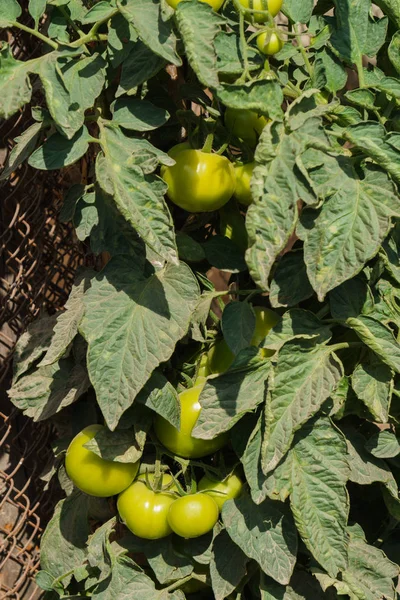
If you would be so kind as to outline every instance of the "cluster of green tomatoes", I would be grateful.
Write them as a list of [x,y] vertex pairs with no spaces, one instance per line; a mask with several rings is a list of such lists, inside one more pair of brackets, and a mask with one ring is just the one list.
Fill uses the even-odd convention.
[[[139,462],[128,463],[106,460],[84,446],[105,426],[101,425],[91,425],[82,430],[71,442],[67,450],[65,465],[68,476],[77,488],[89,495],[99,497],[117,496],[117,507],[121,520],[135,536],[147,539],[159,539],[173,533],[184,538],[198,537],[210,531],[218,520],[223,504],[229,499],[236,498],[241,492],[243,485],[239,469],[234,465],[226,479],[216,479],[204,465],[205,475],[196,483],[193,479],[185,492],[179,481],[179,473],[171,473],[159,463],[141,473]],[[214,454],[229,442],[228,434],[224,433],[211,440],[203,440],[192,437],[192,432],[202,409],[199,400],[204,384],[210,375],[223,373],[229,368],[233,360],[233,355],[222,337],[200,360],[197,369],[197,377],[193,386],[179,394],[180,412],[180,428],[178,429],[158,414],[154,420],[154,431],[161,449],[169,456],[175,457],[177,464],[182,464],[182,458],[191,460],[200,459]],[[258,346],[279,319],[278,315],[269,309],[255,307],[256,325],[251,345]],[[270,355],[268,350],[260,349],[260,354],[265,357]],[[203,464],[196,462],[196,466]]]

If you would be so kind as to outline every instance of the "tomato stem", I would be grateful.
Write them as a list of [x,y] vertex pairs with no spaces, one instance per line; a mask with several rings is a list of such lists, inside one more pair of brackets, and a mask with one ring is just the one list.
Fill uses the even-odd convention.
[[307,52],[303,44],[301,37],[303,33],[300,28],[300,24],[295,24],[294,27],[294,31],[296,35],[296,37],[297,43],[305,63],[305,65],[310,77],[313,77],[313,68],[309,60]]
[[209,133],[207,136],[201,151],[205,153],[211,153],[212,149],[213,142],[214,138],[214,133]]
[[187,582],[194,578],[191,576],[193,575],[189,575],[185,577],[175,582],[174,582],[167,587],[163,589],[164,592],[168,592],[173,591],[179,588]]
[[54,49],[57,50],[59,46],[58,43],[46,36],[42,34],[37,30],[31,28],[18,22],[14,21],[12,22],[11,23],[11,27],[15,27],[20,29],[36,37]]

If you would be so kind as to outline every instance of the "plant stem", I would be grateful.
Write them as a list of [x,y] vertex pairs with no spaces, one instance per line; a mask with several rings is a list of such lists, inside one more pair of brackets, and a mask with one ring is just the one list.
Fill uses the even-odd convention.
[[64,6],[58,6],[58,9],[62,14],[69,24],[80,37],[84,36],[85,34],[75,23],[70,17]]
[[204,144],[201,151],[205,153],[211,153],[213,143],[214,135],[213,133],[209,133],[207,136]]
[[359,87],[361,88],[365,87],[365,81],[363,67],[362,61],[362,57],[359,57],[361,58],[357,61],[356,66],[358,75],[359,83]]
[[188,575],[180,580],[175,582],[171,584],[162,591],[167,592],[173,591],[179,588],[187,582],[191,580],[193,578],[192,575]]
[[73,47],[79,47],[88,43],[94,40],[99,40],[104,39],[103,34],[98,34],[97,31],[103,24],[108,22],[113,16],[119,13],[117,8],[113,13],[95,23],[89,32],[81,37],[70,45]]
[[300,25],[295,23],[294,27],[297,43],[304,60],[306,68],[310,77],[313,77],[313,68],[309,60],[307,52],[305,48],[301,39],[302,32],[300,30]]
[[316,314],[317,318],[320,319],[321,319],[329,313],[330,308],[328,304],[327,304],[321,308]]
[[339,351],[337,350],[356,348],[361,347],[364,345],[362,341],[358,342],[346,342],[335,344],[331,346],[329,346],[329,349],[333,351]]
[[16,27],[36,37],[56,50],[58,49],[58,43],[53,40],[42,34],[38,31],[15,21],[14,21],[10,23],[12,27]]

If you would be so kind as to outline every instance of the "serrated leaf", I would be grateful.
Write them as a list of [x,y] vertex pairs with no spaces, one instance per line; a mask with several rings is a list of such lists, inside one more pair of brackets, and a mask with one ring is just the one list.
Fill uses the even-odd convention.
[[97,395],[97,399],[109,428],[114,430],[121,415],[132,403],[156,367],[170,358],[177,342],[187,331],[191,315],[199,295],[198,285],[190,269],[183,263],[178,266],[169,264],[146,279],[139,267],[126,257],[119,257],[112,260],[92,283],[92,287],[85,294],[86,313],[80,327],[89,344],[88,355],[88,366],[89,374]]
[[111,570],[110,549],[110,537],[114,532],[116,525],[116,518],[113,517],[103,524],[90,536],[87,549],[87,560],[90,566],[99,569],[100,573],[98,578],[99,582],[109,576]]
[[399,454],[400,454],[400,440],[391,430],[383,430],[372,436],[367,442],[365,446],[368,451],[374,456],[378,458],[393,458]]
[[266,428],[263,442],[262,461],[263,470],[266,474],[275,468],[288,451],[296,431],[306,423],[320,408],[336,387],[343,373],[341,363],[328,347],[321,345],[315,346],[312,342],[302,341],[293,341],[285,344],[278,355],[278,361],[271,384],[271,392],[267,398],[266,413]]
[[[0,117],[6,119],[10,117],[31,100],[32,90],[29,78],[30,64],[14,59],[9,46],[5,44],[0,50]],[[13,5],[19,6],[15,0],[11,0]],[[3,8],[3,6],[0,13],[0,20]],[[7,0],[7,4],[11,1]]]
[[[320,210],[306,209],[301,214],[301,227],[297,227],[297,233],[304,241],[304,254],[309,279],[321,302],[324,298],[326,293],[357,274],[368,260],[372,258],[378,251],[391,226],[391,217],[400,213],[400,201],[391,182],[386,174],[369,166],[365,166],[365,179],[358,179],[355,172],[347,163],[343,170],[340,166],[341,180],[337,179],[335,184],[336,190],[324,203]],[[368,245],[364,242],[368,238]]]
[[311,17],[314,5],[313,0],[305,0],[300,3],[296,0],[285,0],[283,9],[285,13],[293,23],[308,23]]
[[44,144],[33,153],[28,160],[28,164],[36,169],[45,170],[52,170],[59,169],[71,165],[82,157],[87,151],[89,146],[90,136],[86,126],[83,126],[72,138],[68,139],[59,133],[56,133],[49,137]]
[[183,63],[176,52],[176,37],[173,31],[171,20],[164,20],[161,13],[161,7],[159,3],[152,0],[117,0],[117,5],[121,13],[126,19],[135,29],[139,37],[148,47],[151,51],[167,61],[179,67]]
[[90,281],[96,272],[86,269],[79,274],[72,288],[66,304],[64,306],[64,311],[56,316],[57,320],[54,327],[50,345],[44,357],[41,361],[39,366],[43,367],[54,363],[59,360],[66,350],[77,334],[79,325],[84,313],[83,295],[90,285]]
[[287,342],[298,338],[307,339],[313,339],[318,343],[323,343],[329,341],[332,336],[332,334],[329,326],[323,324],[318,317],[309,311],[298,309],[291,309],[282,316],[279,322],[271,330],[261,344],[262,348],[268,348],[274,350],[278,350]]
[[389,367],[380,361],[372,359],[372,361],[360,363],[353,372],[352,379],[352,386],[359,399],[363,401],[376,420],[381,423],[387,423],[389,416],[389,407],[392,390],[392,373]]
[[221,325],[224,338],[228,346],[235,355],[239,353],[243,349],[251,345],[251,341],[254,333],[256,320],[254,311],[248,302],[230,302],[224,309],[222,314]]
[[279,307],[284,306],[286,307],[293,306],[309,298],[313,295],[314,291],[308,279],[306,268],[302,251],[293,251],[284,254],[277,264],[277,266],[272,278],[270,288],[270,302],[273,307]]
[[17,20],[21,15],[22,11],[20,4],[15,0],[2,0],[0,8],[0,27],[5,27],[10,26],[12,22]]
[[264,400],[266,383],[271,369],[271,363],[258,357],[258,352],[256,348],[249,348],[241,351],[232,364],[228,371],[216,377],[208,378],[202,391],[199,399],[202,409],[192,433],[194,437],[202,439],[213,439],[219,434],[229,430],[246,413],[253,410]]
[[143,132],[153,130],[165,124],[169,118],[169,113],[165,110],[154,105],[150,102],[133,98],[122,98],[116,100],[113,109],[113,117],[112,121],[125,129]]
[[111,2],[102,0],[96,4],[89,9],[84,16],[81,22],[84,24],[95,23],[101,20],[105,20],[109,18],[115,14],[115,6],[114,2]]
[[153,52],[142,42],[138,41],[133,46],[128,57],[123,61],[121,76],[119,86],[116,93],[116,98],[126,93],[130,95],[136,92],[136,87],[149,80],[161,70],[166,64],[165,60]]
[[70,94],[71,104],[77,103],[82,111],[92,108],[96,99],[100,94],[105,83],[105,70],[107,63],[100,54],[94,53],[92,56],[70,60],[62,66],[62,73],[64,82]]
[[238,499],[225,501],[222,511],[222,519],[229,535],[232,539],[248,557],[256,561],[264,572],[275,580],[282,584],[288,584],[291,577],[296,559],[297,549],[297,534],[288,507],[282,503],[266,499],[261,505],[254,504],[250,497],[244,492]]
[[19,136],[14,140],[15,144],[8,158],[7,163],[0,175],[0,181],[7,179],[32,153],[35,148],[41,132],[44,126],[43,122],[35,123],[28,128]]
[[334,600],[337,596],[328,592],[324,593],[317,580],[311,575],[305,571],[301,570],[295,571],[290,581],[290,585],[285,587],[279,584],[263,574],[261,574],[260,581],[260,586],[261,600]]
[[16,345],[13,357],[13,385],[25,373],[29,370],[32,365],[46,352],[51,343],[54,327],[56,323],[56,315],[43,315],[29,325],[27,330],[19,338]]
[[113,16],[108,25],[108,29],[107,50],[111,65],[115,69],[120,66],[127,57],[132,49],[134,44],[137,40],[137,35],[135,30],[131,24],[125,19],[121,13],[116,14],[118,15]]
[[73,220],[73,223],[77,237],[82,242],[88,238],[93,230],[99,223],[99,215],[96,200],[97,196],[96,192],[86,192],[78,201],[76,207]]
[[[238,76],[242,74],[244,67],[242,52],[238,38],[235,33],[227,33],[220,31],[215,38],[214,44],[217,55],[217,66],[218,72],[228,75],[236,75]],[[248,51],[248,59],[250,72],[259,68],[261,64],[261,60],[259,54],[249,46]]]
[[[101,136],[103,152],[98,155],[96,162],[96,172],[99,184],[106,193],[112,195],[119,211],[134,228],[150,248],[166,260],[176,263],[178,262],[172,219],[164,198],[165,186],[159,179],[145,176],[142,169],[134,161],[140,162],[143,158],[143,147],[142,140],[129,139],[117,128],[105,124],[102,128]],[[154,147],[153,159],[155,166],[158,162],[157,151]]]
[[400,346],[390,329],[389,329],[374,319],[368,316],[361,315],[357,318],[350,318],[346,320],[347,326],[354,330],[358,336],[381,360],[398,373],[400,373]]
[[85,547],[89,534],[88,510],[89,496],[76,492],[57,504],[54,514],[41,538],[41,568],[55,578],[63,578],[63,584],[67,585],[72,576],[71,572],[74,568],[79,566],[84,562],[86,552]]
[[220,31],[220,26],[226,23],[225,19],[219,15],[217,15],[207,3],[199,2],[192,0],[188,0],[178,4],[175,15],[180,33],[182,37],[189,62],[196,74],[200,82],[206,87],[217,88],[219,84],[217,68],[217,57],[214,42],[217,35]]
[[283,100],[283,96],[281,87],[276,80],[263,79],[249,83],[232,85],[222,84],[218,89],[217,94],[220,100],[227,106],[235,109],[244,110],[251,110],[260,113],[266,114],[272,119],[282,120],[283,115],[281,107]]
[[246,566],[248,559],[246,555],[237,545],[233,543],[226,530],[222,530],[214,540],[211,562],[210,563],[210,576],[215,600],[224,600],[239,584],[246,573]]
[[[143,404],[161,416],[179,430],[180,428],[180,405],[177,392],[173,386],[161,373],[156,370],[152,374],[149,380],[144,386],[138,396],[136,401]],[[124,422],[127,413],[123,415]]]
[[367,283],[363,277],[358,276],[343,283],[339,286],[333,289],[329,294],[329,301],[332,318],[340,320],[345,320],[350,317],[358,317],[373,301],[371,292]]
[[315,77],[320,76],[324,79],[324,83],[323,87],[333,93],[335,93],[343,88],[346,84],[348,75],[342,63],[333,53],[328,47],[324,46],[317,54],[314,66]]
[[332,425],[328,418],[321,418],[308,424],[297,436],[297,441],[290,452],[292,461],[291,483],[292,487],[290,498],[292,511],[297,528],[305,544],[313,556],[333,578],[347,567],[347,550],[348,542],[346,528],[349,510],[349,500],[346,489],[349,472],[346,443],[345,439]]
[[[35,28],[38,29],[38,25],[40,19],[44,13],[46,8],[47,0],[29,0],[28,9],[30,14],[35,22]],[[1,21],[1,16],[0,19]]]

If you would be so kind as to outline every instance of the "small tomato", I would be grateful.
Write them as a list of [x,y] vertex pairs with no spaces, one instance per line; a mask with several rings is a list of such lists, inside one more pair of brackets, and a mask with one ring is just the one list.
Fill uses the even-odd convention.
[[[199,0],[206,3],[210,5],[213,9],[213,10],[217,12],[220,9],[223,4],[225,0]],[[167,3],[174,9],[176,9],[178,4],[182,0],[167,0]]]
[[197,493],[180,497],[170,506],[168,514],[168,522],[172,530],[178,535],[185,538],[192,538],[200,536],[212,530],[218,519],[219,513],[218,506],[212,497],[206,494],[201,493]]
[[112,496],[121,492],[131,484],[135,477],[139,468],[139,462],[133,463],[123,463],[104,459],[83,446],[95,436],[97,432],[104,428],[102,425],[92,425],[87,427],[74,437],[69,446],[66,455],[65,465],[67,474],[77,488],[89,495],[100,497],[107,497]]
[[266,33],[262,33],[257,36],[257,45],[259,50],[264,54],[270,56],[277,54],[283,47],[285,43],[281,39],[277,34],[273,32],[269,37]]
[[[284,0],[239,0],[241,5],[245,8],[249,8],[253,10],[268,10],[272,17],[276,16],[281,9]],[[250,13],[250,12],[245,15],[247,20],[252,21],[259,23],[263,23],[267,21],[267,18],[265,14],[254,12]]]
[[160,442],[171,452],[179,456],[186,458],[199,458],[214,453],[227,443],[227,434],[222,434],[211,440],[195,439],[191,434],[201,412],[201,406],[199,402],[199,397],[204,385],[204,382],[179,394],[179,399],[181,412],[180,417],[180,430],[177,429],[161,416],[157,415],[155,421],[154,426],[156,434]]
[[[190,144],[189,141],[185,141],[175,145],[169,149],[168,154],[174,161],[176,157],[181,151],[186,150],[192,149]],[[161,165],[160,169],[160,173],[162,178],[167,168],[168,170],[168,166],[164,165]]]
[[239,496],[243,488],[243,484],[240,478],[234,473],[233,473],[221,482],[205,475],[200,481],[198,486],[198,490],[211,496],[217,504],[220,510],[227,500],[235,498]]
[[225,112],[224,119],[226,128],[235,136],[245,142],[249,147],[253,148],[257,145],[258,138],[268,121],[266,117],[259,115],[255,112],[248,110],[243,110],[233,109],[228,107]]
[[206,153],[199,150],[187,149],[179,152],[173,156],[177,164],[163,170],[162,177],[168,185],[168,195],[171,201],[178,206],[190,212],[207,212],[219,209],[231,198],[235,189],[235,175],[232,163],[225,157],[210,153]]
[[[146,485],[146,475],[140,475],[138,479],[119,495],[117,502],[118,511],[121,518],[130,531],[139,537],[147,539],[157,539],[162,538],[168,535],[172,532],[167,519],[169,509],[176,499],[176,496],[172,495],[177,489],[170,474],[163,474],[162,481],[162,486],[165,491],[155,492]],[[149,482],[154,482],[154,475],[148,474]]]

